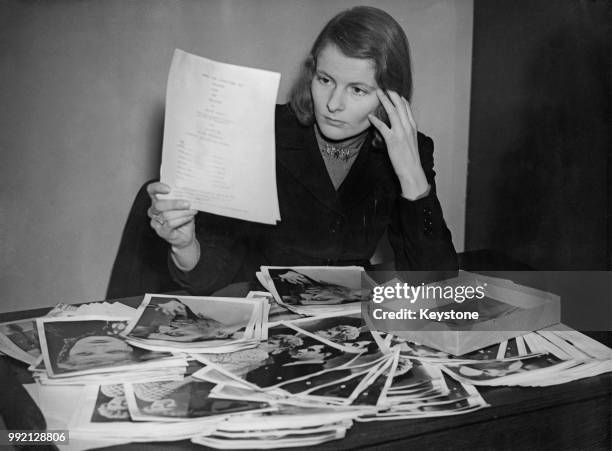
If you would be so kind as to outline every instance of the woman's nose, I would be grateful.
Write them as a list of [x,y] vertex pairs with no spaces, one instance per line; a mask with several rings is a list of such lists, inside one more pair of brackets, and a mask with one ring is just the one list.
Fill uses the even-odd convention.
[[344,97],[341,89],[335,87],[331,92],[328,99],[327,106],[328,111],[332,113],[343,110],[344,108]]

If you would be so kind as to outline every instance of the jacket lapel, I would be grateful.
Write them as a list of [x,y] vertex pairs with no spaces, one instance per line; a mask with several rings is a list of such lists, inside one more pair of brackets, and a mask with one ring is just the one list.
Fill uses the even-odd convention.
[[373,191],[382,180],[384,163],[388,158],[385,152],[374,151],[371,144],[372,134],[367,137],[365,143],[351,169],[336,193],[317,144],[313,126],[299,126],[293,115],[277,115],[277,160],[292,175],[296,182],[302,185],[315,197],[329,208],[340,213],[345,212],[359,205],[363,199]]
[[298,183],[302,185],[329,208],[337,210],[337,195],[317,146],[313,127],[301,127],[290,136],[279,136],[279,143],[277,155],[279,163],[283,165],[292,175]]
[[383,156],[373,150],[371,142],[373,137],[369,135],[356,160],[346,178],[339,188],[338,193],[339,199],[343,209],[349,210],[361,204],[361,201],[373,191],[381,180],[380,168],[383,166]]

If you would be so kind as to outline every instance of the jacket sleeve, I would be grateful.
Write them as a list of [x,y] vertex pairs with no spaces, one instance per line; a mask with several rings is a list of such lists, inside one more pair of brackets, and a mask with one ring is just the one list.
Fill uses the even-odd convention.
[[229,218],[200,212],[196,217],[196,236],[199,242],[201,251],[199,261],[191,271],[184,271],[177,267],[172,258],[168,257],[169,270],[174,280],[191,294],[198,295],[208,295],[234,282],[241,269],[247,253],[247,241],[243,222]]
[[419,133],[418,138],[419,152],[422,166],[431,188],[428,196],[413,201],[406,199],[399,195],[397,201],[397,205],[394,210],[389,228],[389,240],[395,254],[395,265],[397,271],[426,271],[433,274],[428,279],[440,279],[452,276],[458,267],[457,256],[452,241],[451,234],[445,223],[441,207],[436,193],[433,151],[433,140]]

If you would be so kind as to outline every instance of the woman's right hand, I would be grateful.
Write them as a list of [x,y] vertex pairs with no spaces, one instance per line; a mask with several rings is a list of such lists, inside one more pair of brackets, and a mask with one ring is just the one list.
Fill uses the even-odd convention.
[[184,269],[190,269],[196,264],[199,257],[199,246],[195,236],[195,217],[197,210],[190,209],[189,203],[184,200],[159,198],[159,194],[168,194],[172,190],[169,186],[160,182],[153,182],[147,186],[147,191],[151,199],[151,204],[147,214],[151,218],[150,225],[160,237],[167,241],[172,247],[172,252],[176,263]]

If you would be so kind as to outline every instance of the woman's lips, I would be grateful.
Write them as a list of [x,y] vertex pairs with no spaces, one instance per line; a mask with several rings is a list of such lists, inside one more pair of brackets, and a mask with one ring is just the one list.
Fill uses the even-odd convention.
[[337,127],[341,127],[341,126],[345,125],[345,122],[325,116],[324,118],[327,124]]

